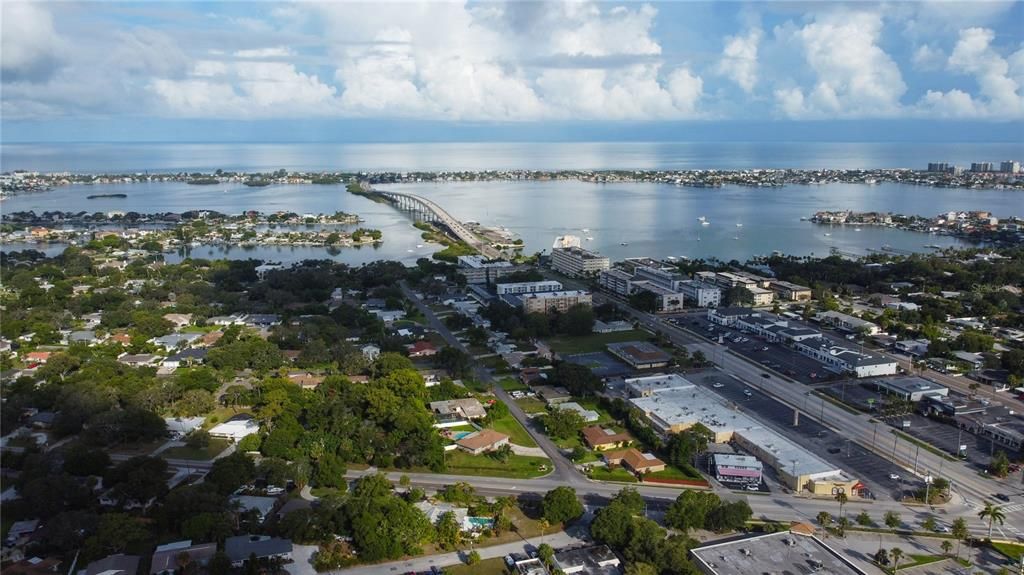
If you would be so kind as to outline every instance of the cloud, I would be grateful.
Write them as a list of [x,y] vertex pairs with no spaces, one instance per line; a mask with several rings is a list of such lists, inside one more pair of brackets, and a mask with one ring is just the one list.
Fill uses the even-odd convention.
[[947,58],[942,49],[932,45],[926,44],[921,44],[914,52],[912,56],[911,61],[914,67],[919,70],[935,70],[939,69],[944,65]]
[[269,58],[283,58],[291,56],[294,54],[290,48],[279,46],[273,47],[254,49],[248,49],[238,50],[233,53],[236,58],[262,59]]
[[738,85],[748,94],[752,92],[758,78],[758,46],[762,37],[762,32],[760,28],[752,28],[747,34],[727,37],[721,58],[717,66],[717,72],[721,75],[726,76]]
[[880,14],[864,11],[849,13],[842,9],[834,12],[818,16],[811,22],[798,29],[776,28],[776,34],[799,47],[806,63],[815,76],[813,87],[798,94],[791,88],[776,90],[774,94],[778,110],[789,118],[888,117],[900,112],[900,99],[907,89],[898,65],[879,45],[883,24]]
[[1020,82],[1024,74],[1024,49],[1018,50],[1007,59],[1002,57],[992,46],[996,34],[991,29],[974,27],[959,31],[959,38],[947,62],[947,68],[956,73],[973,76],[978,86],[978,96],[972,96],[960,90],[946,92],[928,91],[918,105],[928,111],[952,115],[957,117],[1019,119],[1024,117],[1024,96]]
[[65,44],[63,39],[56,33],[52,14],[41,4],[22,2],[4,2],[0,7],[2,14],[2,40],[0,40],[0,68],[3,72],[5,81],[20,81],[41,82],[51,77],[62,63]]

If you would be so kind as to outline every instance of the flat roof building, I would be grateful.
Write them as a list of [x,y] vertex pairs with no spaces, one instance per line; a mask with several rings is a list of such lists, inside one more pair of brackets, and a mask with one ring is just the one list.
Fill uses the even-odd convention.
[[500,278],[529,268],[522,266],[516,266],[505,260],[489,261],[481,255],[470,255],[468,256],[459,256],[457,272],[464,276],[468,284],[480,284],[493,283]]
[[743,455],[719,453],[712,455],[713,459],[716,479],[721,482],[756,484],[760,484],[762,480],[763,466],[762,462],[755,457]]
[[812,292],[811,288],[788,282],[779,280],[772,280],[769,284],[769,289],[773,290],[780,300],[789,301],[809,301],[812,297]]
[[680,283],[679,290],[683,295],[686,302],[696,307],[709,308],[713,308],[717,307],[721,304],[722,290],[714,285],[697,280],[690,280]]
[[553,311],[564,312],[576,305],[583,305],[588,307],[592,306],[592,297],[589,292],[581,290],[569,290],[567,291],[558,291],[534,293],[528,293],[518,296],[524,313],[540,313],[545,314]]
[[563,290],[563,286],[560,282],[551,280],[544,281],[505,283],[500,283],[496,284],[495,288],[497,295],[538,293],[543,292],[555,292]]
[[553,558],[554,567],[566,575],[619,575],[621,561],[607,545],[595,545],[595,546],[563,550],[555,552]]
[[628,296],[631,292],[631,281],[633,277],[629,272],[618,268],[614,268],[602,271],[598,274],[598,283],[603,289],[621,296]]
[[607,348],[610,353],[622,360],[635,369],[648,369],[668,366],[671,356],[659,348],[647,342],[636,341],[607,344]]
[[801,533],[794,528],[787,532],[779,532],[740,539],[695,548],[690,551],[698,568],[707,575],[757,575],[771,573],[786,573],[799,574],[826,573],[830,575],[868,575],[866,573],[816,537]]
[[551,262],[552,268],[570,277],[587,276],[592,276],[610,268],[610,263],[608,258],[597,253],[577,247],[553,248],[551,254]]
[[914,402],[921,401],[923,397],[930,396],[943,397],[949,394],[948,388],[936,383],[917,376],[904,376],[891,378],[882,378],[871,381],[880,390],[884,390],[889,394],[896,395],[902,399]]

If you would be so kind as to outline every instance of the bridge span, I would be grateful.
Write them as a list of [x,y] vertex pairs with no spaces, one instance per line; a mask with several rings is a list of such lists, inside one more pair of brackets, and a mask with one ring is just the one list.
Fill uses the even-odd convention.
[[470,230],[466,226],[436,203],[430,200],[417,195],[371,189],[371,193],[384,199],[399,209],[426,216],[430,219],[445,226],[456,238],[465,243],[486,257],[493,259],[502,257],[501,251],[493,247]]

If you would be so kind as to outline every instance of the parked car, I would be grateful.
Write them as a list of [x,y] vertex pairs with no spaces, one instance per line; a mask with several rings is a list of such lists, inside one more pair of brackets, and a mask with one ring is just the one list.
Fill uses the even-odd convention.
[[995,495],[996,498],[1002,501],[1006,502],[1010,501],[1010,497],[1003,493],[999,493]]
[[895,473],[890,473],[889,475],[889,479],[894,480],[898,480],[900,479],[900,475]]
[[711,386],[715,388],[720,388],[724,387],[724,384],[720,382],[716,382]]
[[748,484],[745,489],[748,491],[760,491],[760,486],[758,485],[752,484]]

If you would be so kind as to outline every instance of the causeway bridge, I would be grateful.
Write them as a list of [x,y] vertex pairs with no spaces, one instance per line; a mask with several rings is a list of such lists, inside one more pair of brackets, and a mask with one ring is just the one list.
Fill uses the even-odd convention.
[[414,219],[429,221],[442,225],[448,229],[456,238],[465,243],[486,257],[496,259],[501,257],[501,252],[476,235],[458,220],[433,201],[417,195],[378,190],[369,190],[372,194],[382,198],[400,210],[411,212]]

